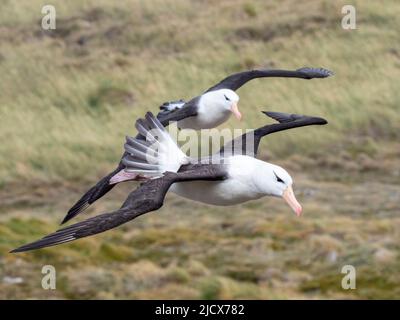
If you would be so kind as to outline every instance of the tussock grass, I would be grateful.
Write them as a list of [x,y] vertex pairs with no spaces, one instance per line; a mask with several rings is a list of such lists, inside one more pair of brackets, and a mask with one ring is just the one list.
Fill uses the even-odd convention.
[[[222,1],[217,4],[209,1],[124,1],[114,4],[104,1],[67,2],[55,1],[59,28],[55,33],[41,32],[38,13],[43,1],[11,3],[2,6],[0,36],[2,40],[0,70],[4,77],[0,84],[0,115],[2,122],[0,133],[4,140],[0,147],[0,178],[2,183],[20,179],[37,179],[48,181],[93,179],[117,162],[122,148],[123,136],[134,131],[132,122],[148,110],[155,111],[163,101],[196,95],[229,73],[252,67],[296,68],[303,66],[324,66],[336,72],[335,77],[322,81],[304,81],[292,79],[270,79],[253,82],[239,91],[245,119],[240,125],[245,129],[260,126],[266,122],[260,114],[261,110],[277,110],[324,116],[330,121],[329,127],[300,130],[270,139],[267,146],[277,156],[284,157],[297,152],[308,154],[317,148],[328,151],[332,146],[346,141],[348,136],[362,131],[374,139],[398,138],[399,121],[397,80],[400,48],[396,45],[397,16],[400,11],[394,0],[381,7],[372,3],[358,2],[358,30],[345,32],[340,26],[341,1],[330,4],[319,1],[309,1],[306,5],[284,0],[279,5],[261,1]],[[238,124],[232,119],[227,125],[236,128]]]

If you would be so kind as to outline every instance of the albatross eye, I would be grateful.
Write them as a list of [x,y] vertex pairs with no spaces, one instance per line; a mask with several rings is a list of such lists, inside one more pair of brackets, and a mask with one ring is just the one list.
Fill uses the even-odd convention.
[[231,101],[230,100],[225,94],[224,96],[227,101]]
[[277,180],[277,182],[282,183],[286,183],[277,175],[274,171],[274,174]]

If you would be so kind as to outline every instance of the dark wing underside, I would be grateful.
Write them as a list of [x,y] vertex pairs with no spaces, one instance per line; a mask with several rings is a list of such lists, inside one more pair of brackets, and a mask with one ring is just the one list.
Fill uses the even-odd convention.
[[127,222],[143,214],[159,209],[163,204],[164,198],[169,188],[173,183],[181,181],[204,180],[223,180],[226,176],[226,172],[223,165],[202,164],[185,165],[178,173],[167,172],[163,177],[147,181],[139,186],[137,189],[130,194],[120,209],[110,213],[102,214],[59,230],[37,241],[22,246],[11,251],[14,253],[27,251],[56,245],[100,233],[109,230]]
[[280,123],[270,124],[259,128],[255,130],[242,135],[229,142],[222,147],[219,153],[225,156],[232,154],[238,154],[247,155],[255,157],[257,154],[260,141],[263,137],[272,133],[295,128],[313,125],[324,125],[328,123],[324,118],[294,114],[290,114],[277,112],[262,112]]
[[289,70],[254,70],[246,71],[234,74],[229,76],[221,81],[217,84],[207,90],[206,92],[222,89],[230,89],[234,91],[238,89],[249,81],[257,78],[272,77],[278,77],[299,78],[303,79],[324,78],[331,76],[334,73],[324,68],[311,68],[305,67],[293,71]]
[[[110,173],[104,177],[99,181],[92,187],[75,203],[73,207],[70,208],[67,214],[62,221],[61,224],[65,223],[83,211],[88,207],[94,202],[110,191],[115,185],[109,183],[111,178],[125,167],[121,160],[116,168]],[[127,154],[125,151],[121,159]]]

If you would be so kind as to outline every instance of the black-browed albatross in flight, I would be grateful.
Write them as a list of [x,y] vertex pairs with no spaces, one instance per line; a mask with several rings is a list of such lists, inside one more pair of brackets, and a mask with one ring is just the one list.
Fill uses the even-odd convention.
[[[229,76],[210,88],[202,94],[186,102],[182,100],[165,103],[160,107],[163,110],[156,116],[165,127],[171,122],[178,122],[178,127],[183,128],[202,129],[213,128],[221,124],[227,120],[232,113],[240,120],[241,114],[238,109],[239,96],[234,92],[238,89],[251,80],[258,78],[275,77],[298,78],[302,79],[325,78],[334,74],[330,71],[323,68],[311,68],[306,67],[295,70],[270,70],[266,69],[245,71],[233,74]],[[124,168],[122,161],[120,161],[116,169],[101,179],[92,187],[72,206],[63,220],[62,224],[73,218],[107,193],[114,187],[114,184],[110,184],[110,179]],[[122,157],[126,156],[125,152]]]
[[[56,245],[103,232],[125,223],[141,215],[159,209],[162,205],[168,189],[184,197],[205,203],[216,205],[231,205],[267,196],[282,197],[297,214],[301,214],[302,208],[296,199],[292,188],[293,180],[286,170],[276,165],[259,160],[246,154],[256,155],[261,137],[276,132],[293,128],[311,125],[322,125],[328,122],[322,118],[272,112],[264,112],[269,116],[280,122],[264,126],[255,130],[252,134],[254,138],[253,150],[247,150],[248,146],[242,144],[243,150],[237,154],[233,152],[223,156],[223,161],[218,163],[203,160],[200,162],[185,155],[176,144],[163,126],[151,113],[147,113],[145,119],[139,119],[136,124],[140,134],[147,139],[128,138],[125,147],[127,154],[123,159],[127,172],[139,172],[143,174],[148,174],[150,178],[130,194],[119,210],[94,217],[59,230],[39,240],[10,251],[13,252],[22,252]],[[236,139],[245,141],[248,133]],[[221,149],[229,148],[233,145],[229,144]]]

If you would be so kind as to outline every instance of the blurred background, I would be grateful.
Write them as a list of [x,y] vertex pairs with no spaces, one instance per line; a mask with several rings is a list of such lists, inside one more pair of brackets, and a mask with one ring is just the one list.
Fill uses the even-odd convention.
[[[397,0],[350,2],[356,8],[357,30],[344,30],[341,25],[343,1],[188,0],[52,1],[57,13],[56,30],[44,31],[41,26],[43,0],[0,0],[0,299],[101,298],[231,299],[364,298],[400,298],[400,92],[399,88],[400,62],[399,28],[400,4]],[[303,66],[324,67],[335,72],[335,76],[325,80],[269,79],[253,81],[238,91],[244,119],[240,124],[232,117],[226,127],[255,128],[269,122],[259,111],[270,110],[321,116],[329,120],[329,126],[305,128],[276,134],[262,141],[260,158],[284,166],[294,176],[296,193],[304,209],[304,216],[298,219],[280,199],[267,198],[228,208],[203,205],[169,194],[162,209],[145,215],[117,229],[69,244],[22,254],[8,254],[9,250],[55,231],[67,211],[84,192],[120,160],[125,134],[135,135],[134,121],[148,110],[155,112],[164,101],[195,96],[229,74],[252,68],[296,69]],[[119,207],[135,183],[121,184],[81,215],[78,221]],[[42,265],[53,265],[57,271],[57,290],[42,290]],[[357,290],[343,290],[341,268],[349,264],[356,267]]]

